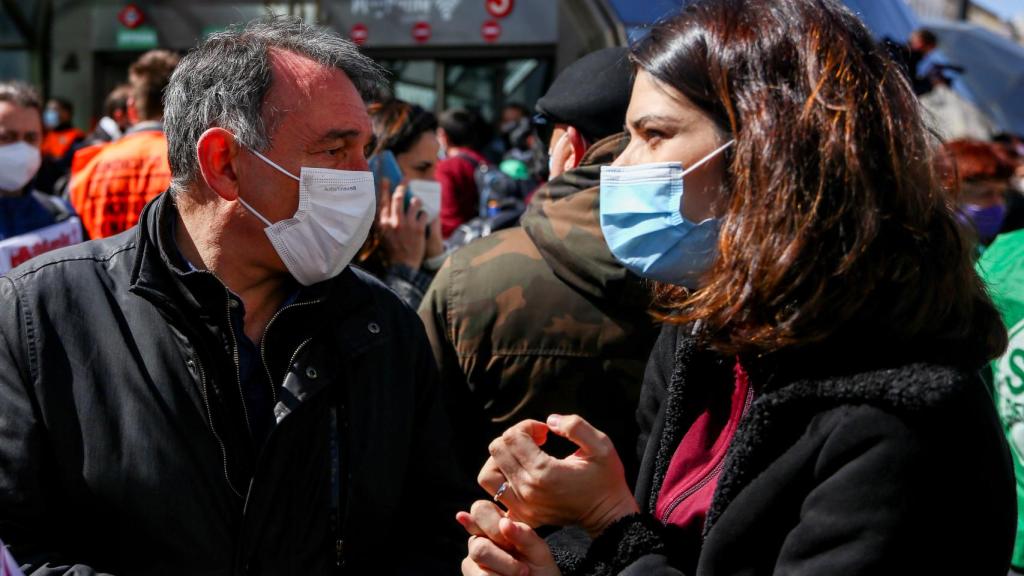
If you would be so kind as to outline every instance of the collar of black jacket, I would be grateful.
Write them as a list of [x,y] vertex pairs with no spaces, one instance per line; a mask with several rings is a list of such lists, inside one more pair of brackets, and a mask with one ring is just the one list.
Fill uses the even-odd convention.
[[[225,285],[212,273],[192,271],[178,249],[172,232],[177,218],[177,210],[173,195],[168,191],[158,196],[144,208],[137,230],[137,251],[133,266],[129,289],[160,306],[174,309],[210,323],[219,323],[223,317],[228,293]],[[374,299],[368,286],[357,278],[351,267],[347,268],[335,278],[307,287],[302,287],[295,301],[317,301],[320,309],[343,318],[351,315],[356,311],[374,315]]]

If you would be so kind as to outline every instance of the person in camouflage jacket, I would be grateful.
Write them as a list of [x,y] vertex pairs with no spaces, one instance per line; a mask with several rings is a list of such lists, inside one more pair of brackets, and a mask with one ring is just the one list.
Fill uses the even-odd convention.
[[[600,168],[612,162],[625,144],[625,135],[616,133],[590,146],[578,167],[555,178],[537,192],[519,228],[505,230],[479,240],[452,254],[439,272],[420,309],[454,418],[456,450],[467,470],[478,470],[488,456],[487,444],[512,425],[528,417],[543,420],[551,413],[578,414],[609,434],[621,455],[636,455],[635,413],[646,361],[658,333],[648,310],[652,300],[647,287],[619,264],[609,250],[600,229],[598,208]],[[628,479],[636,468],[636,461],[625,461]]]

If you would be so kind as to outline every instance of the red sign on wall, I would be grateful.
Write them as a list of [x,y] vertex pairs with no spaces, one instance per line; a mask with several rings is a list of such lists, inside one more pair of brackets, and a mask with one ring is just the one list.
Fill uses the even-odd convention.
[[503,18],[509,15],[513,11],[515,0],[486,0],[485,3],[488,13],[495,18]]
[[142,11],[135,4],[128,4],[118,12],[118,19],[121,24],[127,28],[134,29],[143,24],[145,17]]
[[350,32],[350,39],[356,44],[362,46],[368,39],[369,33],[368,28],[364,23],[357,23],[352,28]]
[[413,27],[412,31],[412,35],[415,40],[420,43],[427,42],[431,36],[431,28],[429,23],[421,21],[416,23]]
[[500,37],[502,30],[501,25],[496,21],[490,20],[485,22],[484,22],[481,28],[481,34],[484,40],[488,42],[495,42]]

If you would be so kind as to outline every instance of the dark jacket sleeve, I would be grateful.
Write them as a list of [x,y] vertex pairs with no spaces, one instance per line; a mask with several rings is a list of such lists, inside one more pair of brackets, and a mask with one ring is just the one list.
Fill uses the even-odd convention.
[[65,551],[57,549],[60,525],[74,525],[70,519],[60,519],[57,490],[53,485],[52,463],[45,430],[33,392],[27,341],[28,328],[22,320],[23,312],[12,280],[0,276],[0,398],[4,399],[0,413],[0,537],[28,576],[67,574],[79,576],[91,576],[98,573],[90,567],[74,563]]
[[403,509],[411,511],[410,521],[416,523],[415,517],[437,519],[437,524],[426,525],[419,535],[408,540],[411,545],[394,560],[403,567],[398,572],[404,574],[458,574],[460,562],[466,555],[467,536],[455,519],[455,514],[461,510],[466,510],[479,495],[471,478],[456,460],[452,449],[453,441],[451,423],[430,348],[421,329],[416,329],[412,356],[415,373],[419,378],[417,426],[416,445],[412,448],[413,462],[411,469],[416,476],[403,497]]

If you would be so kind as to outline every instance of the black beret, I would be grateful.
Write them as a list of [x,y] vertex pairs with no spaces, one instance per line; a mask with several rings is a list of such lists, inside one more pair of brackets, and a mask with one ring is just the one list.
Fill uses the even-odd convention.
[[590,143],[622,131],[632,87],[633,68],[628,58],[628,50],[623,47],[611,47],[590,53],[568,66],[560,73],[544,96],[537,101],[536,111],[550,122],[567,124],[575,127]]

